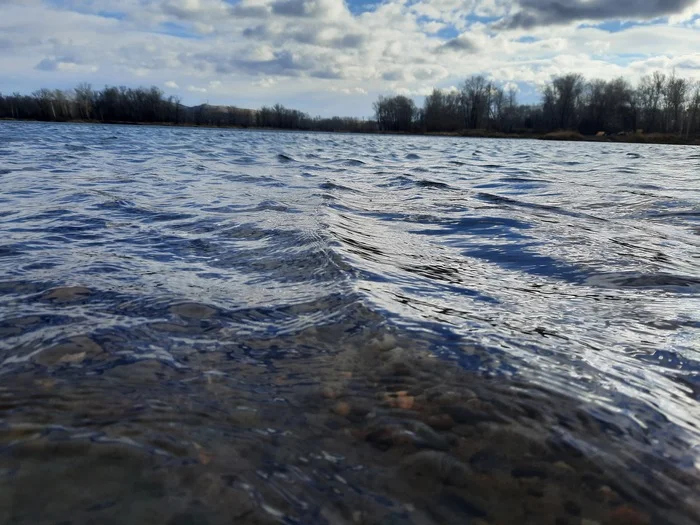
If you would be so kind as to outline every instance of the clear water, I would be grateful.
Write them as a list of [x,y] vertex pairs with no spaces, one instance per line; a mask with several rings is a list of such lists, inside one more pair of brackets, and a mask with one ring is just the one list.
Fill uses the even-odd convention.
[[694,523],[700,521],[700,300],[700,150],[694,147],[108,126],[0,123],[0,523],[157,523],[422,524],[469,523]]

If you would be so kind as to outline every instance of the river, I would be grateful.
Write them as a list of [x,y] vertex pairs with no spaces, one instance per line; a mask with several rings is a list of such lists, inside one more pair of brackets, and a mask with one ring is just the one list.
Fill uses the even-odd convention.
[[0,131],[0,524],[416,524],[687,524],[700,522],[700,149],[688,146],[278,132],[239,130],[3,122]]

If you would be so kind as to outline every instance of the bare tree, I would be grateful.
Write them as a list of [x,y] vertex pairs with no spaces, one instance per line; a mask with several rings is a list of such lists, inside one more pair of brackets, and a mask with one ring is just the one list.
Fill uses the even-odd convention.
[[683,119],[686,95],[688,90],[688,81],[682,78],[676,78],[675,71],[665,84],[665,87],[666,131],[682,133],[683,129]]
[[387,131],[411,131],[415,120],[418,115],[418,111],[414,101],[403,95],[398,95],[393,97],[384,97],[380,96],[373,106],[377,120],[381,129]]
[[485,77],[480,75],[471,77],[464,82],[461,91],[461,97],[465,126],[468,129],[479,129],[484,127],[488,120],[491,101],[492,89],[491,83],[487,81]]
[[688,124],[686,128],[686,137],[692,133],[696,133],[700,132],[700,82],[697,82],[692,89],[692,92],[689,98],[688,109]]
[[75,100],[79,113],[81,119],[90,120],[94,117],[92,114],[94,101],[94,93],[90,84],[82,83],[75,88]]
[[575,120],[585,85],[583,77],[579,74],[570,73],[564,76],[555,78],[552,83],[556,98],[555,106],[558,118],[558,125],[560,129],[569,129]]

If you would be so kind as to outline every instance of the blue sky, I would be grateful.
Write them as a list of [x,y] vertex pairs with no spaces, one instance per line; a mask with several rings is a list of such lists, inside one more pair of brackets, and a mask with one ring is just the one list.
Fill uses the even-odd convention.
[[157,0],[0,0],[0,92],[30,92],[41,87],[71,88],[78,84],[154,85],[192,105],[204,102],[252,107],[279,102],[314,114],[368,116],[378,94],[405,94],[420,99],[434,88],[455,89],[470,75],[483,74],[500,85],[518,88],[522,102],[537,101],[541,87],[554,76],[576,70],[588,77],[637,79],[657,69],[700,80],[700,5],[696,0],[431,0]]

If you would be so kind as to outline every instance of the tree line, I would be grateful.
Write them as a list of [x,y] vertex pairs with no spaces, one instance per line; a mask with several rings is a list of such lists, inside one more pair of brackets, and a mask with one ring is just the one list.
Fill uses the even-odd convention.
[[307,113],[285,107],[279,104],[254,110],[228,106],[201,105],[192,107],[182,105],[179,97],[167,96],[157,87],[142,87],[136,88],[108,86],[101,90],[94,89],[88,84],[82,84],[71,90],[41,89],[29,95],[15,93],[11,95],[0,94],[0,118],[24,120],[55,121],[83,121],[109,123],[157,123],[177,125],[197,125],[231,127],[250,127],[334,131],[377,131],[375,121],[346,117],[323,118],[319,117],[310,117]]
[[455,132],[463,130],[489,130],[506,133],[545,132],[561,130],[569,130],[589,135],[603,132],[607,134],[635,132],[674,134],[688,136],[700,136],[700,84],[677,76],[656,72],[644,78],[635,86],[622,77],[612,80],[586,80],[582,75],[573,73],[553,78],[543,89],[540,103],[531,105],[518,104],[516,90],[503,88],[481,76],[474,76],[464,81],[459,89],[450,91],[435,89],[426,97],[422,108],[417,106],[413,100],[403,95],[387,97],[380,96],[373,107],[380,130],[396,132]]
[[254,110],[228,106],[201,105],[192,107],[182,105],[179,97],[167,96],[157,87],[135,88],[107,86],[98,91],[86,83],[68,91],[41,89],[29,95],[0,95],[0,118],[49,121],[135,122],[192,125],[249,127],[308,130],[364,132],[461,132],[479,130],[518,134],[544,133],[560,130],[576,131],[585,135],[630,133],[634,132],[675,134],[687,137],[700,135],[700,83],[660,72],[642,78],[635,87],[623,77],[612,80],[586,80],[582,75],[574,73],[555,77],[543,87],[539,104],[518,104],[516,89],[503,88],[483,76],[473,76],[465,80],[458,89],[446,90],[434,89],[420,108],[412,98],[401,95],[381,97],[373,104],[374,119],[312,117],[307,113],[277,104]]

